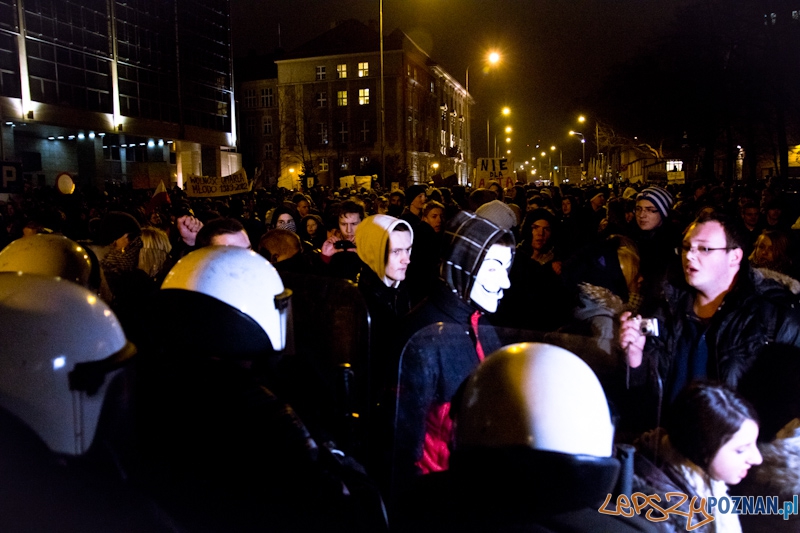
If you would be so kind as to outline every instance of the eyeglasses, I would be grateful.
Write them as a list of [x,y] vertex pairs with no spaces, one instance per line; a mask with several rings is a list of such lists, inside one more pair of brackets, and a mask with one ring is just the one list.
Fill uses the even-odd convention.
[[649,214],[657,214],[658,212],[659,211],[655,208],[651,207],[646,207],[637,206],[634,210],[636,214],[646,213]]
[[721,250],[729,251],[733,248],[727,247],[709,247],[700,245],[696,246],[691,246],[687,244],[683,244],[679,247],[675,248],[676,255],[686,255],[691,251],[702,256],[708,256],[711,252]]

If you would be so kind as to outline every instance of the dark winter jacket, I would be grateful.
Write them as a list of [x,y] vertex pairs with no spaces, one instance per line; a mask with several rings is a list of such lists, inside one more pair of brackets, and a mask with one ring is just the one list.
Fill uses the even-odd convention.
[[[401,500],[395,522],[395,530],[402,532],[502,532],[506,533],[595,532],[631,533],[656,530],[641,516],[615,516],[598,512],[613,489],[620,466],[616,458],[566,454],[521,447],[494,449],[454,450],[451,470],[419,478],[411,491]],[[606,509],[614,509],[612,502]]]
[[[415,309],[407,318],[407,332],[417,332],[406,345],[401,358],[395,426],[395,461],[397,479],[407,479],[424,471],[418,462],[447,464],[446,444],[449,440],[449,427],[431,428],[429,413],[446,408],[459,387],[480,362],[475,345],[475,335],[471,327],[470,318],[477,310],[441,285],[431,298]],[[491,327],[480,327],[479,336],[484,353],[488,355],[500,348],[500,342]],[[439,433],[444,449],[432,442],[426,433]],[[479,325],[488,326],[488,321],[481,315]],[[430,456],[424,457],[424,448]],[[447,413],[442,413],[442,418],[446,418]]]
[[[500,348],[500,344],[491,328],[480,329],[477,341],[472,322],[486,323],[479,306],[469,297],[477,275],[490,246],[503,242],[513,247],[513,235],[508,231],[473,213],[462,211],[447,223],[444,235],[446,246],[442,260],[439,285],[432,295],[411,312],[404,323],[405,338],[413,340],[405,348],[400,361],[395,421],[395,478],[401,483],[416,473],[442,470],[447,468],[449,454],[448,447],[450,436],[449,404],[457,389],[483,357]],[[479,340],[481,347],[480,355],[475,345]],[[442,322],[445,326],[430,326]]]
[[[775,343],[800,346],[800,314],[796,304],[797,298],[779,282],[767,278],[757,269],[751,270],[743,263],[734,286],[712,318],[705,335],[708,352],[707,378],[720,382],[735,390],[743,376],[751,369],[763,347],[769,343]],[[666,284],[663,289],[666,300],[655,315],[660,325],[660,337],[648,337],[642,366],[631,370],[631,384],[636,385],[647,383],[653,401],[666,401],[665,391],[669,388],[668,380],[674,371],[673,364],[681,347],[682,336],[690,328],[689,321],[694,320],[693,306],[695,294],[691,287]],[[655,417],[651,426],[655,427]]]

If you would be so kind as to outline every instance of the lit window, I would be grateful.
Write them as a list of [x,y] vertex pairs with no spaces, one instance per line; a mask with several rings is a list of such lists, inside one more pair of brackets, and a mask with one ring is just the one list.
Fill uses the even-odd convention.
[[272,133],[272,118],[271,116],[267,116],[262,118],[262,131],[263,135],[271,135]]
[[274,107],[274,102],[273,89],[271,88],[265,88],[261,90],[261,107]]
[[681,160],[667,160],[666,164],[666,168],[668,172],[678,172],[682,171],[683,161]]
[[369,76],[369,63],[367,62],[361,62],[359,63],[358,64],[358,77],[365,77]]
[[319,171],[322,172],[327,172],[329,169],[329,165],[327,159],[328,158],[321,158],[319,164]]
[[369,104],[369,89],[359,89],[359,105],[365,105]]
[[337,70],[338,78],[341,79],[347,78],[347,65],[345,64],[338,64],[337,66]]
[[319,92],[321,93],[317,93],[317,107],[323,108],[327,106],[327,93],[325,92]]
[[317,66],[316,69],[316,80],[318,81],[327,79],[326,78],[326,67],[324,66]]
[[348,105],[347,91],[345,90],[343,91],[337,91],[337,100],[338,106],[339,106],[343,107]]

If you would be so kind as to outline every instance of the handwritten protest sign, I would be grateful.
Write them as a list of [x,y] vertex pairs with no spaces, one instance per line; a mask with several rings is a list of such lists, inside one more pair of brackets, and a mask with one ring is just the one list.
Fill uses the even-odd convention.
[[189,197],[214,197],[225,196],[249,192],[251,190],[252,184],[248,180],[244,168],[230,175],[221,177],[197,176],[190,176],[186,182],[185,189]]

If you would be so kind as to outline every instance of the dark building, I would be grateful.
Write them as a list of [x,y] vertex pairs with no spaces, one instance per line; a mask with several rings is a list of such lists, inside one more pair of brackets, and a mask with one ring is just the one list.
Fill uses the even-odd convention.
[[230,33],[229,0],[0,0],[0,117],[2,121],[2,160],[15,163],[23,178],[36,185],[53,184],[59,172],[69,172],[78,183],[102,186],[105,181],[130,182],[143,187],[155,186],[159,181],[180,183],[189,175],[227,175],[241,168],[240,156],[233,152],[236,140]]

